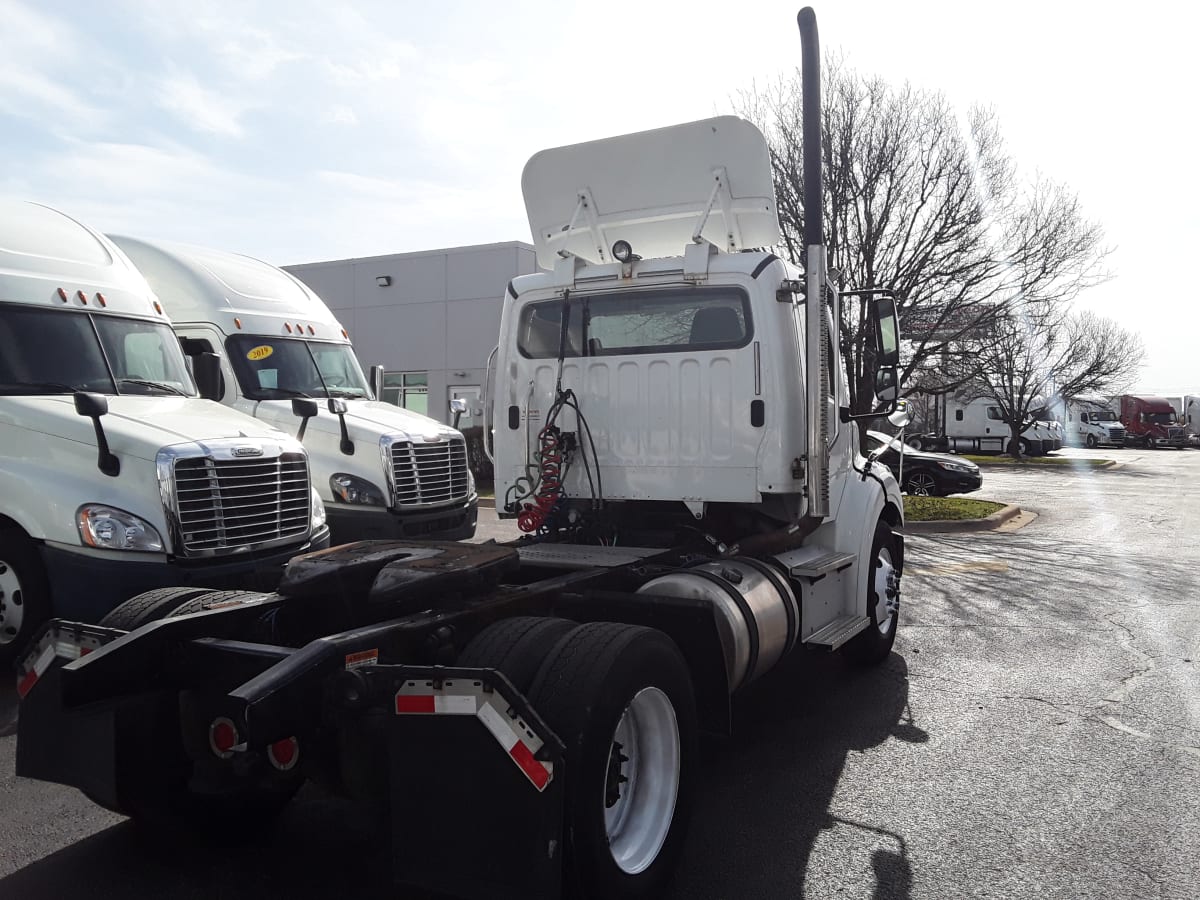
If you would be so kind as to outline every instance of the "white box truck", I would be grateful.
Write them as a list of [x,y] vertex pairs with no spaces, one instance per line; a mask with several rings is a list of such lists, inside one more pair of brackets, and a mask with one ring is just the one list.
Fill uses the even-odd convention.
[[[360,366],[346,331],[319,296],[289,273],[251,257],[211,249],[110,235],[138,267],[161,299],[188,356],[212,352],[220,355],[222,376],[216,400],[301,437],[310,457],[314,483],[325,504],[334,542],[394,538],[464,539],[474,536],[478,500],[463,434],[428,417],[378,400]],[[319,412],[302,425],[292,413],[293,398],[316,398]]]
[[128,597],[159,585],[210,587],[278,584],[285,562],[296,554],[329,545],[323,509],[310,484],[307,454],[298,442],[272,426],[200,398],[162,305],[124,254],[106,238],[60,212],[34,203],[0,200],[0,659],[10,658],[51,613],[93,623]]

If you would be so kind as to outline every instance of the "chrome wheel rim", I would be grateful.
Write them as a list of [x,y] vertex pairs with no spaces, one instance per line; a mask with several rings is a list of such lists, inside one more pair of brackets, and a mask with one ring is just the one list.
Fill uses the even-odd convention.
[[24,600],[21,585],[14,568],[6,560],[0,559],[0,645],[8,644],[16,639],[21,630],[24,618]]
[[891,552],[886,548],[881,548],[875,562],[874,581],[875,605],[875,621],[880,633],[886,636],[890,631],[893,619],[898,611],[900,593],[899,589],[900,575],[893,563]]
[[930,496],[935,484],[934,480],[931,476],[924,474],[912,476],[909,482],[909,493],[918,496]]
[[678,720],[671,701],[663,691],[655,687],[646,687],[636,694],[624,712],[613,735],[603,800],[606,831],[614,863],[626,874],[635,875],[647,869],[660,853],[672,823],[679,789],[681,757]]

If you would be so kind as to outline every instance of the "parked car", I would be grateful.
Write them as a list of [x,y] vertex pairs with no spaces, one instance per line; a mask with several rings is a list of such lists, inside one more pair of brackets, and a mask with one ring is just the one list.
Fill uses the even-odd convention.
[[[919,450],[902,445],[900,441],[880,432],[868,431],[866,453],[877,454],[876,459],[887,466],[900,483],[904,493],[921,496],[944,496],[949,494],[974,492],[982,487],[982,473],[975,463],[954,455]],[[903,467],[901,472],[901,450],[903,450]]]

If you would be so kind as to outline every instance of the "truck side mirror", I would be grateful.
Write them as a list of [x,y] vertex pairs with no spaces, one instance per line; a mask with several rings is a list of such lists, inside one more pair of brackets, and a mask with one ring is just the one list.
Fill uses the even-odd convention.
[[305,431],[309,419],[317,415],[319,411],[319,407],[316,401],[310,398],[292,398],[292,409],[293,415],[301,418],[301,423],[297,436],[298,440],[303,441]]
[[384,366],[380,365],[372,365],[369,371],[369,384],[375,400],[383,400],[384,370]]
[[340,450],[344,455],[354,455],[354,443],[350,440],[345,420],[345,415],[349,407],[344,398],[329,398],[328,403],[328,408],[331,413],[338,416],[341,431]]
[[889,295],[875,299],[874,304],[877,363],[881,368],[893,368],[899,365],[899,330],[895,299]]
[[75,409],[78,415],[92,419],[94,426],[98,449],[98,466],[101,472],[113,478],[120,473],[120,460],[110,451],[100,418],[109,412],[107,397],[100,394],[84,392],[76,392],[73,396]]
[[450,401],[450,410],[453,414],[453,420],[452,427],[457,429],[462,415],[468,410],[468,401],[464,398],[455,398]]
[[220,356],[212,352],[201,352],[193,357],[193,372],[201,398],[220,402],[223,394]]
[[898,376],[896,367],[880,368],[876,373],[874,384],[874,393],[879,401],[886,404],[892,404],[897,401],[898,393]]

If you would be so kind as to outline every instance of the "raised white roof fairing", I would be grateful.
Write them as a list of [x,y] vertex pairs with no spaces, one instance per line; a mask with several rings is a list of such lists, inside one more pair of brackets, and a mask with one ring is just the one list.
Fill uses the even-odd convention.
[[681,255],[703,222],[700,236],[726,251],[777,245],[780,235],[768,147],[760,131],[752,123],[733,116],[721,117],[541,151],[530,158],[522,175],[522,188],[539,266],[553,268],[561,250],[592,262],[611,262],[610,249],[616,240],[628,240],[635,253],[645,258]]

